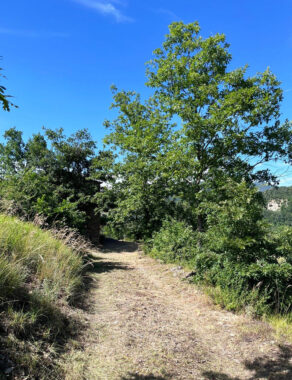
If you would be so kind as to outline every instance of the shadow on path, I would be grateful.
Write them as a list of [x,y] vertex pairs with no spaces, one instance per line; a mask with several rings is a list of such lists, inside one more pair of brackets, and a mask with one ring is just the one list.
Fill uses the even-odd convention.
[[172,376],[170,375],[166,375],[166,377],[151,375],[143,375],[131,373],[129,373],[126,377],[122,377],[121,380],[168,380],[172,379]]
[[132,268],[128,266],[118,262],[108,261],[101,260],[100,258],[96,257],[92,257],[91,262],[88,267],[88,272],[93,273],[99,274],[113,271],[114,270],[132,270]]
[[132,270],[131,267],[118,262],[108,260],[104,260],[103,258],[96,256],[92,254],[88,254],[86,258],[86,268],[85,272],[83,276],[83,283],[84,287],[78,298],[76,299],[75,304],[76,307],[88,312],[91,313],[95,312],[95,311],[91,297],[85,297],[84,295],[94,288],[97,288],[99,283],[99,278],[94,274],[98,274],[107,273],[116,270]]
[[137,251],[139,247],[137,243],[133,242],[120,241],[113,239],[109,238],[105,238],[102,246],[101,251],[104,253],[112,253],[133,252]]
[[236,377],[231,377],[228,375],[222,373],[210,371],[206,371],[208,372],[203,372],[202,374],[206,380],[241,380],[240,378]]
[[[291,346],[283,345],[279,345],[279,351],[274,358],[268,357],[258,357],[251,361],[247,361],[244,363],[245,367],[255,373],[248,379],[251,380],[261,379],[278,380],[292,380],[292,351]],[[206,379],[211,380],[241,380],[237,377],[231,377],[225,374],[216,372],[209,371],[202,374]]]

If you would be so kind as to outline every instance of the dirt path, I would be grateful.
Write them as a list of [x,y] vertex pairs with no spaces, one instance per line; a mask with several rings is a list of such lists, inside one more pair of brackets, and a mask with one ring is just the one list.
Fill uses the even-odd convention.
[[220,379],[224,380],[247,379],[292,379],[291,349],[287,346],[279,346],[273,341],[272,332],[268,325],[224,311],[213,305],[196,287],[181,280],[183,273],[172,266],[160,264],[138,252],[135,244],[108,242],[103,252],[97,252],[94,267],[94,276],[97,282],[92,295],[95,304],[88,317],[90,326],[86,338],[85,356],[87,360],[85,379],[92,380],[99,379],[103,380],[174,379]]

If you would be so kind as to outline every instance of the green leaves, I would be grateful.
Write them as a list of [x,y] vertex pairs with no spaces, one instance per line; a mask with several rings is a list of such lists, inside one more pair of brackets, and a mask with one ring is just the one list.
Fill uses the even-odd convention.
[[99,230],[96,207],[101,208],[101,204],[97,200],[96,194],[100,189],[100,182],[107,178],[104,168],[111,156],[107,152],[97,153],[95,144],[87,130],[80,130],[68,137],[64,136],[63,129],[55,130],[46,129],[44,134],[39,133],[34,135],[25,143],[22,138],[22,133],[13,128],[5,132],[4,137],[6,141],[0,145],[1,178],[0,185],[0,194],[2,199],[13,203],[17,213],[30,219],[37,214],[43,215],[49,224],[57,222],[62,223],[86,233],[89,223],[98,236]]
[[[229,45],[225,41],[225,36],[219,34],[204,39],[200,36],[198,23],[184,24],[180,22],[171,24],[170,29],[162,48],[155,51],[155,59],[149,63],[147,72],[148,80],[147,85],[153,88],[164,110],[180,118],[182,123],[181,136],[183,136],[185,148],[184,153],[189,156],[191,176],[207,180],[203,174],[215,167],[234,176],[234,165],[242,169],[242,175],[253,180],[258,179],[263,179],[263,173],[254,171],[255,166],[245,165],[251,157],[259,162],[286,157],[291,137],[291,125],[285,124],[280,127],[279,116],[280,103],[282,99],[282,91],[279,82],[269,69],[252,77],[247,77],[247,66],[228,72],[228,65],[232,59],[228,49]],[[266,172],[264,177],[272,179],[272,175]]]
[[[224,35],[220,34],[205,38],[201,37],[198,23],[185,24],[181,22],[174,22],[169,27],[169,32],[161,48],[154,50],[154,59],[149,62],[147,68],[148,86],[154,89],[154,95],[143,103],[139,94],[113,89],[114,101],[112,108],[116,108],[119,112],[116,120],[112,122],[106,121],[106,126],[112,131],[105,139],[106,143],[115,148],[120,155],[119,164],[115,166],[116,176],[124,180],[117,186],[124,195],[120,213],[122,216],[128,201],[130,205],[131,215],[138,215],[137,224],[141,222],[142,204],[138,199],[147,199],[152,191],[157,197],[151,210],[155,209],[154,205],[168,204],[167,199],[176,199],[175,208],[171,207],[171,213],[183,212],[186,219],[194,227],[204,231],[208,228],[205,222],[209,206],[225,200],[226,192],[222,190],[226,181],[231,180],[235,185],[245,181],[247,192],[255,181],[275,183],[277,179],[267,170],[257,170],[258,164],[275,159],[288,159],[291,136],[291,123],[280,124],[280,104],[282,100],[282,92],[279,82],[269,69],[254,76],[247,76],[248,66],[229,71],[228,67],[231,61],[231,55]],[[132,204],[129,199],[135,192],[135,199]],[[163,211],[160,219],[164,217]]]
[[[16,107],[17,108],[17,106],[15,106],[9,99],[12,97],[9,95],[7,95],[6,91],[6,87],[0,84],[0,104],[2,105],[2,109],[5,111],[10,111],[11,106],[12,107]],[[0,68],[0,79],[5,78],[5,77],[2,73],[3,68]]]
[[166,214],[172,203],[170,196],[168,183],[169,177],[168,168],[162,169],[166,163],[167,154],[171,140],[171,130],[172,126],[169,116],[160,109],[156,98],[150,98],[142,104],[139,94],[132,92],[118,91],[114,88],[114,101],[112,108],[118,109],[118,118],[112,122],[106,121],[106,125],[112,132],[105,138],[105,142],[118,150],[120,156],[113,166],[113,179],[110,190],[116,198],[114,209],[109,211],[109,221],[112,226],[121,233],[138,239],[151,236],[152,232],[160,225],[162,215]]

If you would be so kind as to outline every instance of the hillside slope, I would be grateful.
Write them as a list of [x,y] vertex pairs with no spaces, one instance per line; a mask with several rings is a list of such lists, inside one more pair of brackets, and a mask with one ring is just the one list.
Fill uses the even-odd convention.
[[66,245],[62,241],[55,238],[50,232],[42,230],[30,223],[26,223],[12,217],[0,215],[0,367],[0,377],[7,378],[45,379],[60,378],[62,370],[56,361],[70,334],[70,330],[69,305],[79,293],[82,286],[82,272],[84,264],[80,253]]
[[264,213],[266,219],[270,222],[276,225],[287,225],[292,226],[292,187],[281,187],[277,188],[266,190],[263,194],[267,204],[268,208]]

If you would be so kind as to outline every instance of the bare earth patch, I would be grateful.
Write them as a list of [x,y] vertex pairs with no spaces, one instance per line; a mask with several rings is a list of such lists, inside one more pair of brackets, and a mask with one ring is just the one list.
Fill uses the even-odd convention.
[[194,286],[181,280],[185,274],[172,266],[161,264],[139,252],[134,243],[108,241],[103,250],[95,253],[93,276],[96,281],[96,286],[92,292],[94,304],[88,314],[89,329],[84,333],[85,349],[82,359],[86,364],[81,378],[91,380],[126,380],[205,379],[220,379],[225,380],[248,379],[292,379],[291,347],[283,344],[279,345],[273,339],[273,332],[267,324],[253,320],[246,316],[236,315],[220,309],[212,304],[209,299]]

